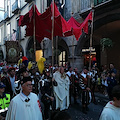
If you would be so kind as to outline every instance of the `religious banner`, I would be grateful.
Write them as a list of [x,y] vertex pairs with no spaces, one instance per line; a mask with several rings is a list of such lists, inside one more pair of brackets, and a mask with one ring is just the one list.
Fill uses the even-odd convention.
[[18,41],[6,41],[5,45],[6,43],[6,61],[9,63],[17,63],[19,58],[20,50]]

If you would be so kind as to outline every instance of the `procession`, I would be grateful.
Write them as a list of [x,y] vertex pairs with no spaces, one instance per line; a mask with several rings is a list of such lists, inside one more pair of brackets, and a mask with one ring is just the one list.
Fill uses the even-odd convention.
[[[50,120],[50,119],[54,120],[53,116],[59,115],[63,110],[66,114],[66,117],[67,117],[71,116],[65,111],[70,107],[71,104],[78,104],[77,101],[81,101],[82,105],[80,109],[81,109],[84,114],[88,114],[87,113],[89,109],[89,105],[91,102],[95,104],[97,104],[94,93],[96,89],[100,90],[99,92],[103,91],[105,95],[108,94],[109,98],[109,100],[112,100],[111,96],[112,94],[111,89],[112,91],[113,87],[117,85],[117,82],[114,78],[114,82],[110,81],[112,80],[113,72],[115,77],[115,69],[112,64],[109,66],[113,66],[107,72],[105,68],[104,70],[100,72],[98,68],[95,66],[93,66],[90,73],[85,65],[83,69],[81,72],[78,72],[77,68],[74,69],[66,63],[66,65],[64,66],[60,66],[56,65],[52,67],[51,64],[47,65],[46,63],[42,69],[41,67],[42,65],[37,63],[37,64],[33,62],[34,63],[29,64],[28,60],[24,55],[22,60],[21,58],[21,64],[19,61],[17,65],[10,65],[8,66],[5,61],[1,67],[1,80],[0,84],[1,106],[1,116],[0,116],[2,119],[11,120],[17,120],[21,119],[30,120],[36,119],[37,120]],[[102,74],[106,73],[106,72],[110,73],[111,78],[107,77],[106,79],[108,82],[108,88],[109,88],[106,92],[106,85],[105,80]],[[67,119],[63,116],[62,120]],[[74,101],[70,101],[73,97]],[[24,61],[25,57],[27,59]],[[45,59],[46,58],[42,58],[40,59]],[[44,62],[42,64],[46,61],[44,60]],[[89,84],[90,81],[90,86]],[[102,89],[99,88],[101,87]]]
[[119,45],[120,17],[120,1],[116,0],[1,0],[0,9],[0,120],[120,120],[120,71],[119,54],[120,49]]

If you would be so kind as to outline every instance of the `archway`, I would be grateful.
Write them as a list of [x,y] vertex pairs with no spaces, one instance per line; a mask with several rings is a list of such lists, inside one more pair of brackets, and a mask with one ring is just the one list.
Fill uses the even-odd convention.
[[69,50],[68,46],[64,40],[60,38],[59,37],[58,45],[58,49],[60,52],[59,56],[58,57],[58,64],[63,66],[63,64],[64,66],[67,61],[68,63]]
[[[26,50],[26,57],[29,59],[27,60],[34,61],[35,59],[34,46],[34,42],[33,37],[30,37],[28,41],[27,47]],[[36,54],[38,50],[42,50],[41,45],[36,39]]]

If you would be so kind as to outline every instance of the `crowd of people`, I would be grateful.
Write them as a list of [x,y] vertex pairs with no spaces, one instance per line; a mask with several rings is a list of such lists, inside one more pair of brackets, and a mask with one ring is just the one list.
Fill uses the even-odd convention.
[[[45,64],[45,66],[42,72],[39,69],[36,63],[32,63],[32,65],[30,69],[28,66],[28,62],[27,64],[23,62],[21,64],[17,65],[8,65],[5,61],[2,65],[1,63],[0,72],[0,112],[0,119],[3,120],[22,120],[20,119],[29,120],[34,120],[32,119],[39,120],[55,120],[59,120],[58,115],[61,120],[67,120],[71,120],[70,115],[65,111],[64,110],[68,109],[70,104],[73,104],[72,99],[73,96],[74,100],[74,104],[78,104],[78,100],[79,102],[81,99],[82,109],[83,114],[87,114],[88,109],[89,111],[88,105],[92,102],[95,104],[97,104],[94,93],[96,90],[103,93],[106,97],[108,95],[110,100],[116,100],[115,97],[119,100],[120,96],[116,96],[115,92],[113,97],[112,89],[120,82],[116,79],[116,74],[117,72],[113,64],[110,64],[109,69],[108,69],[106,65],[98,69],[96,65],[93,65],[90,71],[89,71],[87,67],[85,65],[82,71],[78,71],[77,67],[73,69],[70,65],[70,64],[67,63],[63,66],[58,66],[56,63],[53,67],[51,64]],[[61,117],[59,116],[63,114],[66,119]],[[103,111],[101,118],[101,120],[103,119]]]

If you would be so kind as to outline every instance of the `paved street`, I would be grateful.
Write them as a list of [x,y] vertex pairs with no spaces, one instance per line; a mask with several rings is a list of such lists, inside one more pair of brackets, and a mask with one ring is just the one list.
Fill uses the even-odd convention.
[[72,118],[72,120],[98,120],[101,112],[105,104],[107,103],[108,99],[108,98],[103,95],[99,93],[97,93],[95,94],[96,98],[97,102],[98,100],[98,104],[96,105],[92,103],[88,106],[89,108],[89,110],[87,114],[83,114],[81,110],[81,102],[79,101],[78,100],[79,104],[75,105],[76,104],[72,104],[69,109],[68,112],[71,116]]

